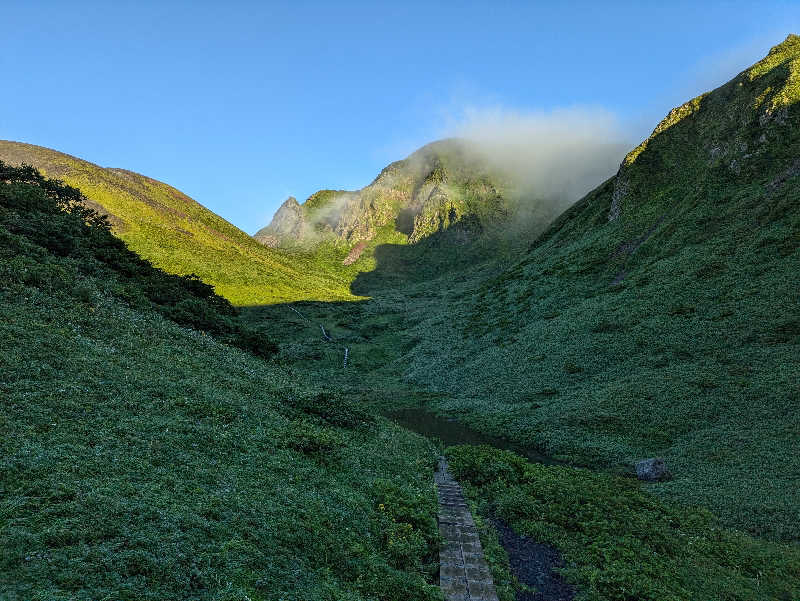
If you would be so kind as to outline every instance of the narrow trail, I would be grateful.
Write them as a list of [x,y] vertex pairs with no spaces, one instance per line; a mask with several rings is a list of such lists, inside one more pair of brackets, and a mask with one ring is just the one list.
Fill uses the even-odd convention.
[[499,601],[489,567],[484,557],[478,533],[471,513],[464,499],[462,489],[449,473],[445,459],[441,458],[434,479],[437,491],[439,505],[438,520],[440,533],[445,543],[440,551],[440,585],[446,601]]
[[[437,491],[439,509],[437,515],[440,534],[444,542],[440,552],[440,587],[443,592],[445,601],[499,601],[488,564],[485,559],[476,526],[469,508],[465,501],[461,487],[450,475],[445,457],[440,457],[439,465],[434,475],[434,480]],[[334,342],[320,322],[318,324],[325,342]],[[288,307],[310,325],[314,323],[295,308]],[[349,352],[348,347],[343,347],[344,353],[343,368],[347,367]]]

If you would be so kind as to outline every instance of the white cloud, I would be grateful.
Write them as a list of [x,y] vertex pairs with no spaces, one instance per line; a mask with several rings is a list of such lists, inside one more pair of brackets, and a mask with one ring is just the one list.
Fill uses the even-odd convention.
[[477,151],[485,156],[492,165],[509,173],[518,184],[524,196],[539,200],[552,200],[564,204],[570,204],[615,173],[625,154],[633,145],[614,113],[602,109],[573,107],[546,111],[523,111],[494,106],[496,107],[469,107],[445,126],[443,133],[472,141]]

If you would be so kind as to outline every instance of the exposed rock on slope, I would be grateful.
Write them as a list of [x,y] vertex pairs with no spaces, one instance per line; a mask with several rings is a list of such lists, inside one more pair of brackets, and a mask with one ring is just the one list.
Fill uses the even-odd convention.
[[456,224],[472,224],[465,230],[478,231],[486,224],[502,222],[513,209],[509,184],[502,175],[492,171],[464,140],[451,139],[432,143],[415,152],[406,159],[388,165],[371,184],[358,191],[342,191],[324,190],[313,195],[301,206],[291,197],[280,207],[271,223],[256,234],[255,239],[272,246],[275,240],[284,245],[311,244],[325,238],[342,240],[351,245],[372,239],[380,228],[393,224],[394,230],[405,235],[409,242],[417,242],[433,233],[446,230]]
[[295,198],[290,196],[281,206],[276,213],[268,227],[261,230],[254,235],[255,239],[265,245],[271,247],[277,247],[281,239],[301,239],[305,234],[305,230],[307,226],[302,208]]

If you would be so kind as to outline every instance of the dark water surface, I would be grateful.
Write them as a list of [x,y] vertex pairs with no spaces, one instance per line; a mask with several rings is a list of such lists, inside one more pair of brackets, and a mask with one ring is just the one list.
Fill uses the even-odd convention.
[[404,427],[428,438],[439,438],[446,446],[459,444],[480,445],[489,445],[502,449],[512,451],[534,462],[551,465],[562,463],[536,451],[511,442],[505,439],[488,435],[475,430],[464,424],[453,419],[436,415],[422,408],[405,408],[384,413],[386,417]]

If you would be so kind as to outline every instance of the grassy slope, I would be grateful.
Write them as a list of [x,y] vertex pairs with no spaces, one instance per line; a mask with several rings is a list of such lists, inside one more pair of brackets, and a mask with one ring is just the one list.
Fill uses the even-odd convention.
[[[507,519],[517,531],[554,544],[567,556],[569,574],[584,599],[794,599],[800,590],[798,451],[799,345],[800,142],[799,79],[800,39],[791,38],[727,86],[674,110],[647,142],[632,152],[621,174],[593,191],[511,262],[512,242],[497,262],[430,238],[417,245],[388,244],[374,248],[375,270],[354,280],[357,292],[374,296],[369,302],[304,304],[300,307],[313,321],[307,324],[280,305],[265,310],[283,340],[279,357],[312,374],[326,371],[328,380],[357,394],[370,394],[387,408],[424,404],[486,431],[591,467],[596,471],[530,466],[501,451],[454,450],[449,455],[481,511]],[[655,455],[664,455],[676,478],[660,484],[642,484],[606,472],[630,474],[635,459]],[[429,260],[449,253],[464,261],[457,271],[432,268]],[[323,321],[337,344],[322,342],[315,321]],[[351,372],[341,370],[343,345],[349,346]],[[621,215],[610,223],[608,218],[615,196]]]
[[82,288],[78,283],[87,276],[103,281],[106,293],[132,308],[151,309],[178,323],[215,335],[217,339],[268,358],[276,349],[262,328],[255,330],[243,326],[239,312],[225,299],[213,293],[213,288],[194,277],[169,274],[153,266],[128,248],[124,242],[112,234],[107,219],[85,205],[86,200],[79,190],[45,178],[31,166],[13,167],[0,161],[0,240],[4,260],[0,265],[0,279],[8,285],[12,283],[61,288],[72,287],[87,298],[91,298],[91,290]]
[[[386,245],[375,248],[376,270],[355,279],[355,291],[376,297],[368,303],[311,307],[351,349],[352,365],[371,372],[372,386],[393,391],[409,386],[430,391],[431,406],[488,431],[578,463],[629,473],[635,459],[662,454],[674,471],[676,479],[649,487],[663,497],[712,508],[725,522],[775,539],[800,539],[797,432],[800,315],[797,291],[800,287],[800,150],[800,41],[793,37],[730,83],[673,111],[644,144],[633,151],[619,175],[620,218],[608,221],[617,178],[608,181],[571,208],[513,264],[495,263],[450,247],[450,255],[469,264],[456,272],[429,270],[429,258],[442,256],[435,237],[415,246]],[[285,345],[281,355],[302,356],[309,342],[297,334],[298,342]],[[386,403],[414,403],[390,392]],[[366,385],[362,371],[353,385]]]
[[[415,282],[368,302],[301,306],[309,314],[335,320],[331,332],[351,349],[351,369],[342,372],[340,346],[321,342],[316,327],[293,317],[282,322],[287,339],[279,356],[288,367],[262,367],[238,379],[237,365],[250,368],[250,357],[233,349],[192,351],[192,344],[215,344],[167,324],[177,343],[160,351],[147,347],[155,362],[103,339],[97,363],[136,359],[139,387],[156,380],[144,417],[151,439],[119,426],[109,438],[113,448],[122,439],[142,462],[164,451],[164,427],[156,410],[163,406],[184,425],[191,423],[177,414],[193,397],[211,401],[196,410],[210,422],[200,436],[230,428],[229,398],[214,387],[229,377],[247,399],[275,400],[279,411],[242,413],[267,425],[260,462],[280,472],[282,452],[320,468],[320,480],[310,480],[329,500],[337,469],[348,491],[368,489],[362,472],[321,465],[314,451],[330,443],[329,435],[304,425],[284,429],[281,382],[315,382],[366,398],[382,393],[384,404],[415,403],[421,398],[486,429],[600,467],[628,465],[632,457],[659,452],[666,456],[678,478],[649,488],[662,495],[713,507],[726,521],[772,537],[796,539],[796,435],[796,361],[797,187],[791,160],[797,156],[797,111],[792,90],[794,42],[781,48],[742,82],[742,102],[734,112],[722,100],[736,98],[737,87],[698,103],[695,117],[680,112],[633,160],[621,219],[608,225],[614,182],[598,189],[555,224],[520,264],[500,274],[489,264],[427,283]],[[509,496],[490,500],[518,529],[542,537],[524,511],[536,503],[559,526],[560,548],[577,554],[576,572],[588,568],[589,579],[607,590],[591,598],[618,598],[619,585],[651,568],[636,556],[654,542],[678,577],[705,578],[695,584],[711,598],[741,598],[770,571],[762,595],[777,595],[797,587],[796,549],[759,543],[739,534],[721,534],[701,511],[690,541],[702,544],[700,572],[686,572],[677,540],[684,529],[661,536],[673,518],[689,515],[640,493],[638,484],[571,471],[531,484],[523,469],[521,481],[509,482]],[[117,371],[101,372],[93,383],[83,379],[88,370],[67,373],[71,388],[56,384],[55,356],[81,358],[77,346],[109,332],[121,342],[134,332],[125,319],[100,322],[94,331],[82,325],[83,304],[58,298],[49,306],[50,292],[14,290],[4,298],[3,346],[20,345],[32,361],[29,373],[14,354],[14,387],[24,399],[40,397],[36,387],[49,386],[49,403],[66,391],[71,402],[53,407],[63,415],[80,415],[80,397],[119,376]],[[204,547],[212,581],[235,575],[229,594],[267,595],[258,586],[274,586],[324,557],[330,568],[288,583],[293,595],[321,599],[326,585],[334,597],[369,579],[354,579],[326,537],[300,538],[298,524],[313,524],[316,533],[328,531],[313,513],[269,522],[271,531],[292,531],[260,565],[269,577],[257,586],[240,544],[216,546],[229,532],[245,534],[235,517],[249,512],[238,505]],[[89,455],[98,447],[55,427],[31,404],[19,424],[40,425],[46,443],[37,448],[42,432],[25,435],[22,452],[3,453],[28,467],[68,435],[67,445]],[[27,513],[12,509],[25,502],[16,489],[1,514],[0,537],[13,528],[14,567],[31,583],[19,546],[48,532],[29,506]],[[182,558],[148,541],[160,532],[134,519],[140,542],[160,561],[177,569],[145,572],[95,569],[84,577],[169,579],[183,572]],[[393,449],[381,474],[422,488],[427,454],[417,443]],[[749,165],[739,141],[752,142],[746,112],[757,101],[762,112],[775,99],[777,111],[764,124],[773,137]],[[424,244],[381,265],[380,248],[372,284],[397,281],[383,272],[386,265],[404,265],[408,274],[425,261]],[[406,543],[390,544],[375,533],[359,567],[381,562]],[[667,209],[674,209],[622,267],[619,256],[609,259],[623,242],[640,239]],[[46,490],[30,502],[61,503],[42,467],[30,480]],[[593,513],[579,524],[560,502],[567,490]],[[581,556],[581,536],[617,534],[612,524],[623,526],[624,540],[603,540]],[[420,385],[441,394],[415,395],[396,379],[400,371]],[[235,463],[251,453],[249,446],[232,449],[222,466],[239,474]],[[365,466],[370,442],[340,442]],[[59,337],[69,338],[51,357],[37,342]],[[204,446],[192,476],[219,457]],[[695,136],[711,132],[724,142],[700,149]],[[370,498],[357,508],[380,516],[379,499]],[[482,470],[513,462],[503,455],[487,458]],[[247,441],[253,424],[236,423],[235,437]],[[171,376],[157,376],[167,357],[177,359]],[[151,482],[163,483],[154,463],[142,471]],[[207,596],[225,597],[226,590],[202,582]],[[155,486],[146,498],[174,502]],[[91,534],[97,522],[71,517]],[[623,266],[627,275],[620,286],[609,286]],[[174,439],[182,448],[198,439],[193,435]],[[158,585],[171,594],[186,583]],[[168,516],[178,515],[189,504],[181,501]],[[60,587],[55,570],[44,581]],[[67,454],[58,465],[75,470]],[[676,598],[699,598],[673,588]],[[88,429],[102,432],[103,422],[91,422]],[[97,470],[115,466],[113,454]],[[267,383],[251,389],[253,375]],[[118,402],[104,410],[120,416]],[[287,307],[273,307],[272,312],[291,315]],[[486,282],[477,298],[472,293],[479,282]],[[744,123],[719,119],[729,113]],[[45,321],[52,315],[66,328]],[[404,453],[419,453],[406,464]],[[29,561],[47,561],[35,553]]]
[[303,256],[287,257],[257,243],[248,235],[172,187],[141,175],[118,169],[107,169],[50,149],[16,142],[0,141],[0,160],[13,164],[28,163],[48,175],[80,189],[93,202],[95,207],[109,214],[115,233],[139,254],[170,273],[184,274],[195,273],[233,303],[239,305],[252,305],[312,298],[330,300],[351,298],[345,281],[327,274],[314,263]]
[[[800,539],[800,501],[797,405],[800,367],[800,164],[800,38],[791,37],[762,61],[726,85],[673,111],[646,142],[630,154],[618,177],[599,187],[560,218],[516,265],[485,281],[476,296],[458,279],[439,282],[439,302],[412,301],[403,311],[418,325],[405,333],[410,352],[397,365],[411,382],[448,395],[437,407],[490,431],[582,463],[628,470],[636,458],[663,455],[675,473],[675,480],[650,487],[661,496],[710,507],[727,522],[773,538]],[[616,195],[621,216],[611,223],[608,218]]]
[[[800,550],[796,544],[770,542],[740,530],[725,528],[706,508],[696,508],[652,495],[652,486],[606,473],[599,464],[592,470],[531,465],[510,453],[488,448],[463,447],[447,450],[451,465],[468,490],[479,522],[497,516],[511,524],[517,532],[556,546],[566,556],[566,575],[576,587],[581,600],[603,601],[618,600],[710,600],[794,599],[800,592]],[[403,352],[418,342],[406,329],[409,319],[417,319],[437,303],[452,299],[450,291],[433,292],[424,284],[416,284],[391,297],[388,293],[363,303],[305,303],[293,305],[309,319],[305,321],[284,306],[265,307],[281,347],[278,360],[290,364],[298,378],[314,377],[354,398],[367,399],[383,409],[421,405],[448,407],[453,395],[422,390],[397,380],[396,373],[407,366]],[[503,551],[497,547],[496,536],[489,530],[481,535],[495,562],[495,576],[503,586],[502,599],[513,599]],[[456,294],[470,290],[472,283],[445,282]],[[775,522],[776,516],[759,516],[755,507],[756,519],[783,527],[794,525]],[[323,323],[335,342],[324,342],[317,323]],[[348,369],[342,369],[343,346],[350,349]],[[427,327],[448,318],[447,313],[425,321]],[[429,355],[430,363],[444,360],[442,355]],[[452,352],[466,359],[464,350],[456,347]],[[472,424],[482,423],[470,414]],[[447,412],[462,419],[464,414]]]
[[93,308],[32,289],[0,292],[2,363],[2,453],[0,521],[0,588],[4,599],[98,598],[137,599],[312,599],[395,599],[397,590],[409,590],[409,598],[435,598],[422,577],[420,563],[429,551],[406,507],[419,507],[429,537],[434,531],[430,452],[420,439],[382,421],[365,429],[339,428],[292,412],[286,400],[304,391],[285,368],[277,368],[156,317],[102,301]]
[[[322,394],[315,378],[297,378],[291,367],[268,363],[195,330],[182,328],[145,306],[137,310],[119,299],[119,283],[104,269],[88,265],[90,247],[68,254],[29,242],[38,238],[14,217],[17,208],[45,202],[37,185],[0,183],[3,215],[0,225],[0,432],[0,596],[4,600],[86,599],[395,600],[400,590],[407,599],[438,599],[438,590],[430,584],[437,537],[431,471],[436,457],[428,442],[366,412],[331,389]],[[128,283],[124,297],[132,297],[131,286],[161,285],[143,272],[137,281]],[[66,221],[53,215],[58,230]],[[44,213],[36,225],[46,225]]]

